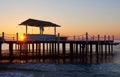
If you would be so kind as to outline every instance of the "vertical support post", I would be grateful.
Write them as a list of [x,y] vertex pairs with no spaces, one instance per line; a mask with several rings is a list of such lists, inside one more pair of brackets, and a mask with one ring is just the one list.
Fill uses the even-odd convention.
[[45,56],[45,43],[43,43],[43,56]]
[[100,35],[98,35],[98,44],[100,41]]
[[54,28],[54,34],[56,37],[56,25]]
[[41,54],[41,43],[39,43],[39,57]]
[[80,54],[81,55],[82,54],[82,50],[80,49],[82,49],[81,44],[79,46],[80,50],[79,48]]
[[82,42],[84,40],[84,36],[82,36]]
[[16,33],[16,40],[18,43],[18,33]]
[[88,32],[86,32],[86,57],[88,53]]
[[114,34],[112,37],[113,43],[114,41]]
[[76,37],[74,35],[73,38],[74,42],[76,39]]
[[60,42],[60,33],[58,33],[58,41],[57,45],[58,51],[58,56],[59,54],[60,46],[59,48],[60,44],[59,46]]
[[4,42],[4,32],[2,32],[2,42]]
[[93,34],[93,42],[95,40],[95,36]]
[[88,43],[88,32],[86,32],[86,43]]
[[52,41],[52,55],[54,55],[54,43]]
[[11,60],[13,56],[13,44],[11,42],[9,45],[9,52],[10,56],[9,54]]
[[2,54],[2,43],[0,43],[0,58]]
[[90,56],[92,55],[93,47],[92,49],[92,44],[90,44]]
[[[109,54],[111,53],[110,46],[110,44],[108,44],[108,48]],[[110,41],[110,36],[108,34],[108,41]]]
[[76,43],[76,54],[78,57],[78,43]]
[[38,43],[36,43],[36,57],[39,55],[37,54],[38,52]]
[[107,48],[106,39],[106,35],[104,35],[104,39],[105,45],[105,56],[107,53]]
[[70,43],[70,56],[73,57],[73,43]]
[[65,43],[62,43],[63,53],[64,58],[66,54],[65,50],[66,46],[65,48]]
[[96,44],[96,54],[98,57],[98,44]]
[[32,55],[34,55],[34,43],[32,43]]
[[[98,34],[98,52],[100,51],[100,35]],[[99,53],[98,54],[99,54]]]
[[28,32],[28,28],[26,24],[26,35]]

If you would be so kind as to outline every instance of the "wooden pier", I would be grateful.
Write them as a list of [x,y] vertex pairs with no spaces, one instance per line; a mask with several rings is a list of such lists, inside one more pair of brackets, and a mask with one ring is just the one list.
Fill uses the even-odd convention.
[[[114,36],[111,41],[109,36],[108,40],[106,40],[106,36],[105,35],[104,40],[100,40],[100,35],[98,35],[98,39],[96,40],[89,40],[88,33],[86,33],[86,37],[84,41],[83,39],[81,40],[64,40],[60,39],[60,34],[58,34],[58,38],[57,36],[56,40],[36,41],[37,40],[31,41],[22,41],[14,40],[8,41],[4,39],[1,39],[0,42],[0,59],[10,59],[12,61],[14,59],[31,59],[48,58],[52,58],[50,59],[59,58],[68,58],[72,59],[75,58],[88,57],[88,55],[91,59],[94,56],[96,56],[96,58],[100,56],[102,57],[104,56],[113,55],[114,53],[113,46],[117,44],[115,43],[114,42]],[[6,54],[8,55],[4,55],[4,53],[2,53],[2,44],[3,44],[6,43],[9,45],[9,53]],[[1,34],[3,34],[2,36],[4,37],[4,32]]]

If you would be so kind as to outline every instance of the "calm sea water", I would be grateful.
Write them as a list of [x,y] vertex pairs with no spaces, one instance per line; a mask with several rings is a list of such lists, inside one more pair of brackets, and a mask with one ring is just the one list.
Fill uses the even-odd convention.
[[[21,63],[23,64],[16,63],[0,64],[0,77],[120,77],[120,45],[116,46],[114,48],[115,55],[111,57],[109,57],[103,62],[94,63],[88,64],[79,63],[75,64],[76,63],[67,63],[63,64],[62,62],[62,64],[56,63],[46,63],[48,62],[40,63]],[[4,49],[9,48],[4,45],[3,49],[4,47]]]

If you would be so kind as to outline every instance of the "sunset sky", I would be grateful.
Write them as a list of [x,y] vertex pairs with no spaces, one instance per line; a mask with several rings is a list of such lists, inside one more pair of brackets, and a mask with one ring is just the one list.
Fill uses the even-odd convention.
[[[86,32],[87,32],[92,35],[98,35],[96,34],[107,35],[115,35],[116,39],[120,39],[120,0],[0,0],[0,32],[4,32],[10,34],[14,34],[17,32],[24,33],[25,31],[25,27],[23,26],[20,27],[18,24],[22,23],[21,22],[26,20],[30,18],[41,20],[49,21],[53,22],[62,26],[63,27],[57,28],[57,32],[61,33],[61,35],[80,35],[85,33]],[[29,32],[32,33],[38,33],[38,29],[36,28],[29,28]],[[44,33],[53,33],[54,31],[52,32],[53,28],[46,28]]]

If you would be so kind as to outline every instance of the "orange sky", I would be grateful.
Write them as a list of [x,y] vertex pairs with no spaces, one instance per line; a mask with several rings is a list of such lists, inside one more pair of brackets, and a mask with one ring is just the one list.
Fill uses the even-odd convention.
[[[114,34],[116,39],[120,39],[120,14],[120,9],[119,11],[120,5],[120,1],[116,0],[99,0],[101,1],[95,0],[53,0],[29,0],[29,2],[26,0],[19,0],[21,1],[15,0],[10,0],[12,1],[6,0],[2,0],[4,1],[0,1],[0,32],[4,32],[8,34],[15,34],[16,32],[23,33],[25,32],[25,27],[21,27],[17,25],[21,23],[21,22],[28,19],[29,18],[37,19],[54,22],[55,23],[60,25],[63,27],[57,28],[57,32],[61,33],[61,35],[78,35],[85,34],[85,32],[87,32],[92,35],[98,35],[96,34],[107,35],[112,35]],[[32,33],[39,33],[38,29],[34,28],[29,28],[29,32]],[[45,33],[54,33],[53,28],[46,28],[45,31]]]

